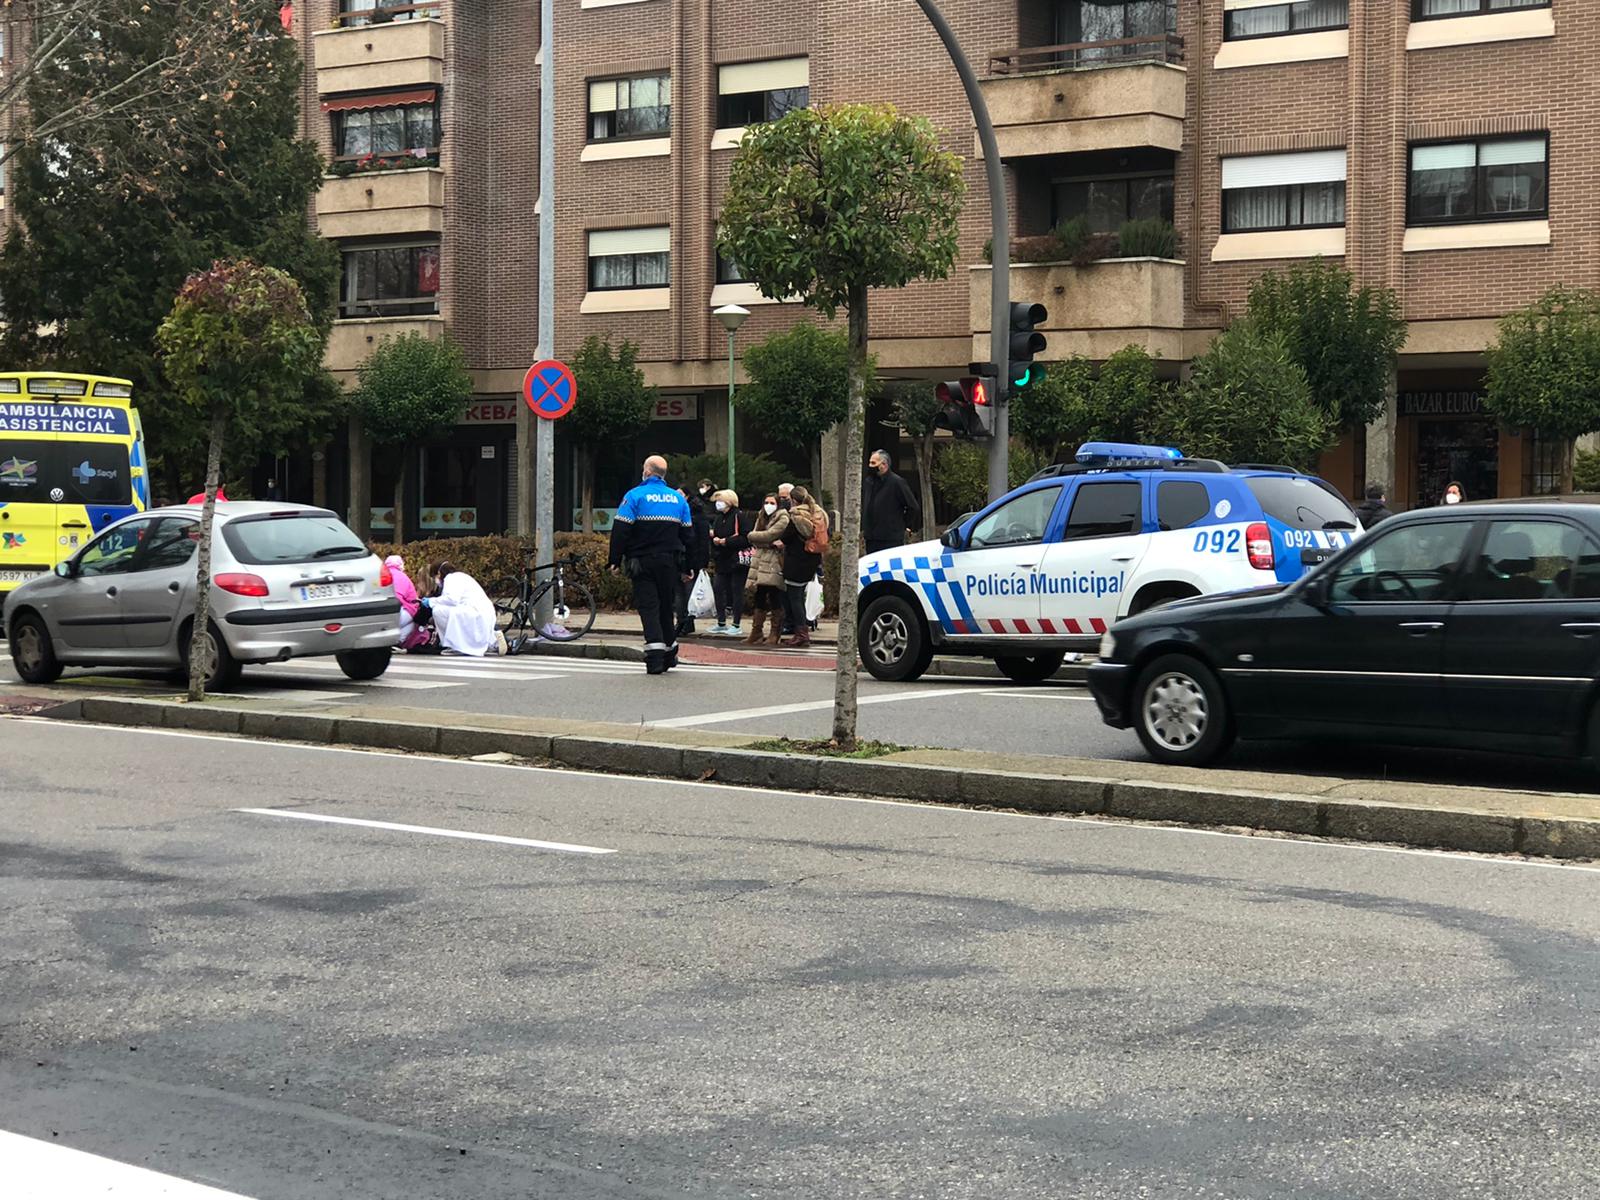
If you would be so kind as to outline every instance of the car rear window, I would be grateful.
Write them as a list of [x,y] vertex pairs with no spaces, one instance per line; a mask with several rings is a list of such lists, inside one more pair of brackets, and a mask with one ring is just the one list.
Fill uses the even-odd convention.
[[1267,516],[1282,522],[1292,528],[1301,530],[1352,529],[1357,527],[1356,517],[1347,502],[1315,481],[1302,477],[1280,476],[1257,476],[1248,478],[1245,482]]
[[235,558],[242,563],[257,565],[334,562],[365,557],[370,552],[345,524],[331,514],[306,513],[284,516],[249,517],[231,521],[223,526],[223,536]]
[[1211,506],[1206,484],[1195,481],[1162,481],[1157,488],[1157,513],[1159,529],[1165,531],[1182,529],[1204,518],[1209,514]]

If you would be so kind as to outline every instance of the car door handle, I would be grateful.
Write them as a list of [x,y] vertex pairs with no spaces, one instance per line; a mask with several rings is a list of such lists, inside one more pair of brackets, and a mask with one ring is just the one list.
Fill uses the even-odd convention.
[[78,529],[87,528],[87,524],[83,522],[63,522],[61,528]]
[[105,595],[109,598],[115,598],[118,594],[118,589],[114,585],[106,589]]
[[1400,622],[1399,627],[1413,636],[1420,636],[1443,629],[1444,625],[1443,621],[1417,621],[1413,622]]
[[1133,560],[1134,555],[1121,555],[1119,556],[1112,556],[1111,561],[1118,562],[1129,562]]
[[1030,570],[1037,566],[1037,561],[1018,561],[1016,565],[1019,569]]
[[168,584],[168,591],[176,596],[181,590],[181,584],[175,581]]
[[1600,622],[1571,622],[1562,624],[1562,628],[1574,637],[1585,638],[1593,636],[1600,631]]

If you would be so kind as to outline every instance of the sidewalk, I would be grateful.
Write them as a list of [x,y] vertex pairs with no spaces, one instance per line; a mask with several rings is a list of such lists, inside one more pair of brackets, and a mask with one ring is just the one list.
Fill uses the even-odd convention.
[[270,739],[469,757],[492,755],[593,770],[812,792],[837,793],[1033,813],[1109,817],[1475,852],[1585,859],[1600,859],[1600,797],[1210,769],[1193,770],[1150,763],[937,750],[909,750],[873,759],[849,759],[751,749],[763,739],[745,734],[518,716],[497,716],[400,707],[329,707],[313,713],[274,711],[269,701],[215,700],[194,706],[175,699],[61,698],[37,689],[31,697],[55,702],[40,716],[114,725],[174,728]]

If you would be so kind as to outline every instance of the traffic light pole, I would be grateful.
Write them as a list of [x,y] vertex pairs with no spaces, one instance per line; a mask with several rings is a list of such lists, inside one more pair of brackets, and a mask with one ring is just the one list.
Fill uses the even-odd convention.
[[1009,345],[1010,321],[1009,264],[1009,217],[1003,166],[994,129],[977,77],[945,19],[933,0],[916,0],[945,45],[969,99],[985,163],[992,220],[991,285],[991,359],[998,368],[995,391],[993,432],[989,457],[989,498],[992,502],[1009,490],[1008,473],[1009,435]]

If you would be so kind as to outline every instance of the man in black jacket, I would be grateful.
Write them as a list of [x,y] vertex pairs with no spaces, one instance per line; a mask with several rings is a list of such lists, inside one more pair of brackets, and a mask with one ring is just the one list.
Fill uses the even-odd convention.
[[890,469],[890,459],[886,451],[879,449],[872,453],[864,489],[862,512],[862,525],[866,554],[904,545],[907,529],[920,529],[922,518],[920,505],[906,481]]
[[1385,489],[1380,485],[1375,483],[1367,486],[1365,490],[1365,500],[1354,509],[1364,530],[1370,531],[1375,525],[1393,515],[1391,510],[1387,507]]

